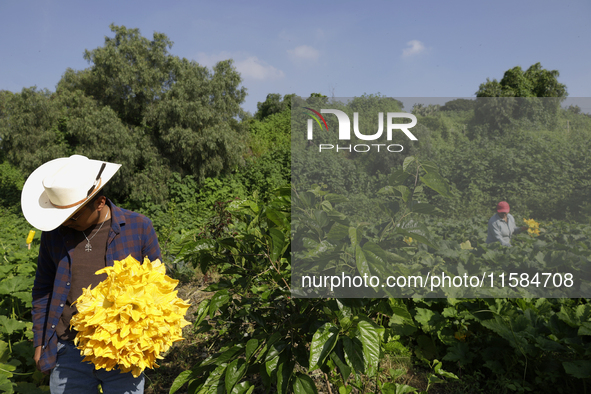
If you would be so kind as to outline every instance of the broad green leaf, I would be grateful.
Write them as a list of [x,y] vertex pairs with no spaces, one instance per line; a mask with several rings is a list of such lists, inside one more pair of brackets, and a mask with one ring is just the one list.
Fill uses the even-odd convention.
[[453,346],[449,347],[447,353],[443,358],[443,360],[455,362],[459,362],[463,366],[467,366],[472,362],[474,355],[470,350],[467,343],[460,342],[456,342]]
[[587,336],[591,335],[591,322],[583,322],[579,328],[578,333],[578,335],[587,335]]
[[438,214],[443,212],[434,206],[427,203],[417,203],[412,205],[411,210],[416,213],[428,215]]
[[307,375],[301,373],[297,373],[293,382],[293,392],[296,394],[318,394],[317,389],[312,379]]
[[351,244],[355,246],[359,245],[360,242],[362,237],[362,232],[360,228],[353,227],[349,227],[349,237],[351,241]]
[[16,292],[20,291],[24,291],[28,290],[30,285],[30,281],[26,278],[18,276],[20,277],[13,277],[5,279],[0,282],[0,294],[10,295]]
[[343,348],[346,360],[348,365],[352,367],[354,372],[359,373],[365,373],[365,366],[363,349],[363,345],[359,339],[355,338],[343,337]]
[[437,349],[432,339],[425,335],[421,335],[417,337],[418,348],[415,348],[415,353],[419,358],[423,358],[427,360],[433,360],[437,355]]
[[226,288],[215,293],[213,297],[211,298],[209,306],[209,312],[210,318],[213,318],[220,307],[226,304],[230,301],[230,297],[229,292]]
[[190,370],[186,370],[186,371],[181,372],[175,379],[169,391],[169,394],[173,394],[177,391],[186,383],[192,378],[192,373],[194,372]]
[[399,185],[397,186],[393,186],[392,188],[398,192],[405,203],[408,202],[409,197],[411,196],[411,192],[409,188],[403,185]]
[[349,231],[348,227],[339,223],[334,223],[327,235],[327,240],[332,242],[336,242],[348,236],[349,235]]
[[409,166],[415,161],[415,157],[413,156],[408,156],[410,157],[406,157],[403,162],[403,171],[405,171],[406,172]]
[[393,186],[399,185],[403,184],[405,180],[409,177],[409,174],[404,171],[404,169],[398,169],[393,171],[392,171],[391,175],[388,178],[389,184]]
[[272,261],[276,261],[280,259],[283,254],[285,250],[286,244],[284,235],[281,231],[276,228],[269,228],[269,232],[272,241],[271,256]]
[[587,360],[580,360],[576,361],[562,362],[563,367],[568,374],[580,379],[588,379],[591,375],[591,361]]
[[407,385],[388,382],[383,385],[381,391],[384,394],[401,394],[416,393],[417,389],[413,387]]
[[416,314],[414,318],[421,326],[423,330],[427,333],[435,333],[435,332],[441,324],[445,323],[445,321],[438,312],[434,311],[430,309],[422,308],[416,308]]
[[363,349],[364,359],[366,370],[371,366],[378,367],[380,356],[380,337],[377,328],[370,321],[362,320],[358,324],[358,332],[356,336],[362,343]]
[[367,277],[371,277],[371,272],[369,268],[369,264],[368,263],[367,258],[362,248],[358,245],[355,248],[355,258],[356,266],[359,272],[359,275],[363,277],[365,275],[367,275]]
[[432,244],[430,240],[417,232],[422,230],[418,229],[415,231],[411,228],[404,229],[400,228],[396,228],[395,232],[412,238],[417,241],[425,244],[434,248],[437,247],[433,244]]
[[205,318],[207,315],[209,311],[209,300],[202,300],[199,305],[198,308],[197,312],[195,313],[196,319],[194,323],[193,322],[194,326],[198,326]]
[[27,326],[27,322],[20,321],[18,320],[9,318],[5,316],[0,316],[0,327],[2,328],[2,332],[7,333],[5,334],[10,335],[16,332],[25,330]]
[[282,394],[287,393],[289,385],[292,375],[294,372],[295,361],[291,360],[291,352],[286,352],[281,353],[277,367],[277,393]]
[[334,205],[345,202],[349,201],[348,200],[346,197],[338,194],[328,193],[324,198],[329,201]]
[[322,366],[325,360],[333,349],[338,339],[339,329],[333,324],[329,322],[323,325],[314,333],[310,348],[309,371],[312,371]]
[[242,359],[238,358],[233,361],[227,366],[225,374],[224,383],[225,381],[226,392],[230,393],[234,387],[244,375],[246,371],[247,363]]
[[443,377],[448,378],[454,379],[458,379],[458,377],[454,374],[450,372],[446,371],[442,369],[442,362],[437,360],[436,361],[434,365],[434,369],[435,373]]
[[255,353],[258,348],[259,344],[258,340],[254,338],[252,338],[247,342],[245,356],[247,360],[251,358],[251,356]]
[[445,197],[450,197],[449,191],[449,187],[445,179],[438,174],[434,172],[430,172],[420,178],[423,183],[430,188]]
[[428,377],[428,384],[445,383],[446,381],[437,376],[433,374],[429,374]]
[[330,353],[329,357],[337,367],[341,375],[343,381],[347,381],[351,373],[351,368],[346,362],[345,356],[343,350],[343,341],[338,341],[336,346],[334,350]]
[[241,382],[237,384],[236,384],[233,389],[231,393],[232,394],[251,394],[254,390],[257,387],[248,382]]

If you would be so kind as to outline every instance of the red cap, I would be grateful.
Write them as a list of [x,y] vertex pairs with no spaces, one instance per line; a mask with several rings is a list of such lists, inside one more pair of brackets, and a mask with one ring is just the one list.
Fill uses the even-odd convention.
[[506,212],[506,213],[510,212],[510,208],[508,203],[504,201],[502,201],[498,203],[496,208],[497,212],[501,213],[502,212]]

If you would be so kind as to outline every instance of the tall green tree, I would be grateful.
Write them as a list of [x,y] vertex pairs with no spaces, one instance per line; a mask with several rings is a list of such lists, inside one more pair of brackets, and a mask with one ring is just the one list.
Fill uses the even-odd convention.
[[244,141],[248,130],[238,120],[244,115],[240,106],[246,95],[246,89],[241,86],[241,78],[230,60],[222,61],[209,69],[195,62],[169,54],[172,43],[165,34],[155,32],[151,40],[143,37],[138,29],[128,29],[124,26],[110,25],[115,37],[106,37],[103,47],[85,51],[84,57],[91,64],[89,68],[77,71],[68,68],[59,82],[55,93],[34,88],[24,89],[21,93],[0,95],[0,154],[27,175],[42,163],[54,158],[78,153],[97,159],[122,163],[123,167],[111,184],[115,196],[127,199],[161,201],[167,197],[167,189],[161,187],[174,171],[187,175],[193,175],[199,180],[230,172],[242,163]]
[[524,73],[520,65],[506,71],[500,82],[495,79],[491,81],[487,78],[486,82],[480,85],[476,95],[478,97],[558,97],[563,98],[568,95],[566,86],[558,81],[559,71],[543,69],[540,62],[529,67]]
[[475,124],[482,126],[486,135],[502,135],[510,128],[516,125],[520,127],[551,128],[556,126],[552,122],[560,107],[560,102],[568,95],[566,86],[558,81],[559,72],[555,70],[545,70],[539,62],[529,67],[524,73],[520,65],[506,71],[501,81],[487,79],[485,83],[481,84],[476,94],[477,98],[475,105]]

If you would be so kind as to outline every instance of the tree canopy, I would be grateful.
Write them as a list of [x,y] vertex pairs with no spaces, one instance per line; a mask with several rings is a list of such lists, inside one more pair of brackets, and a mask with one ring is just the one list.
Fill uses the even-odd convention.
[[183,174],[193,174],[199,179],[231,172],[242,160],[246,135],[238,120],[244,115],[240,106],[246,95],[246,89],[240,85],[242,81],[231,60],[220,61],[211,70],[192,61],[168,53],[173,43],[163,33],[154,33],[152,41],[140,35],[139,29],[128,29],[124,26],[110,25],[115,37],[106,37],[103,47],[85,51],[84,57],[91,65],[88,69],[76,71],[68,68],[57,85],[56,93],[28,88],[17,94],[3,94],[1,98],[0,147],[9,161],[27,175],[42,163],[52,159],[76,153],[87,155],[95,159],[117,162],[125,165],[110,186],[116,194],[136,200],[161,200],[166,197],[167,189],[153,186],[163,184],[173,171]]
[[481,84],[476,94],[477,97],[564,97],[568,95],[565,85],[558,82],[559,73],[558,70],[551,70],[543,69],[540,62],[529,67],[524,73],[520,65],[506,71],[500,82],[495,79],[491,81],[487,78],[486,82]]

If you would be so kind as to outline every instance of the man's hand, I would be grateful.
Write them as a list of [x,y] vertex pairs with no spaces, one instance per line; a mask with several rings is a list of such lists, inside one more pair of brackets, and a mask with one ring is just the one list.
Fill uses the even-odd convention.
[[[39,361],[41,356],[42,350],[42,346],[38,346],[36,347],[35,348],[34,359],[37,370],[40,370]],[[48,375],[51,373],[47,371],[42,372],[46,375]]]

